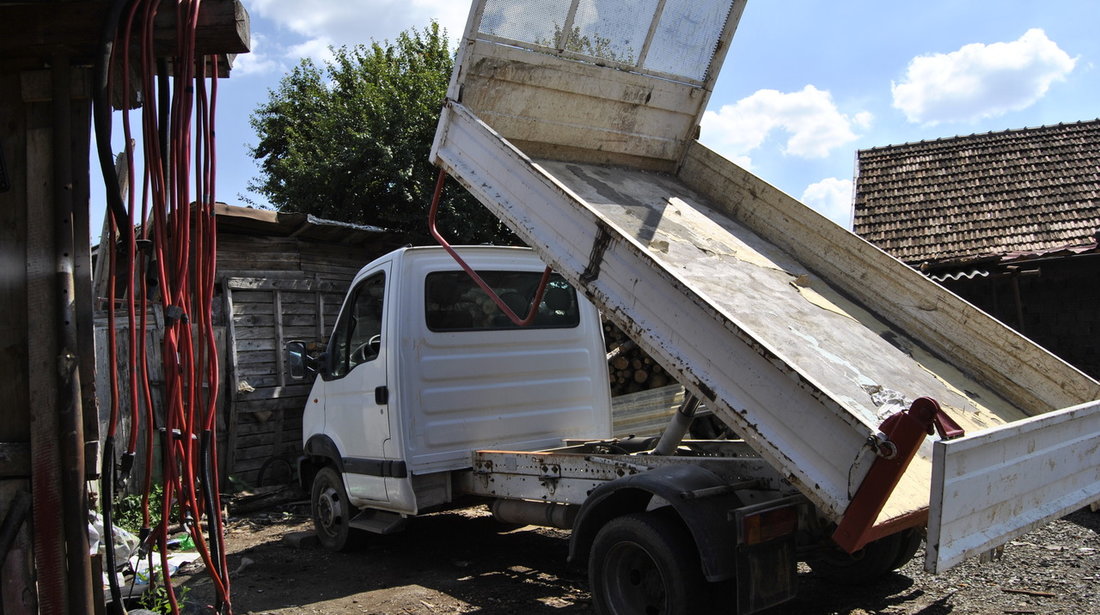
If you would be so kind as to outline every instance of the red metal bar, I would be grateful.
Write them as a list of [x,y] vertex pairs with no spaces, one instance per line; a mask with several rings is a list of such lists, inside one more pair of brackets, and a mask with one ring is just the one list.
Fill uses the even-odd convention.
[[881,454],[875,460],[852,500],[832,537],[836,544],[849,553],[855,553],[873,539],[883,537],[873,527],[876,519],[927,435],[939,432],[944,439],[951,439],[964,435],[963,430],[945,414],[934,399],[923,397],[914,401],[910,408],[887,418],[879,427],[889,444],[890,454]]
[[464,260],[442,236],[437,228],[436,222],[438,209],[447,172],[441,169],[439,173],[433,195],[429,216],[429,229],[431,234],[436,240],[452,257],[460,266],[516,326],[529,326],[534,320],[552,271],[548,266],[544,271],[526,317],[520,318],[499,296]]

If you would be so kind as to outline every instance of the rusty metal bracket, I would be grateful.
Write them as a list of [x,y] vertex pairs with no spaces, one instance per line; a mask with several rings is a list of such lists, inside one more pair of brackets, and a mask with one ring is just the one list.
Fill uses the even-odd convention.
[[944,439],[953,439],[965,435],[963,429],[944,412],[933,398],[923,397],[914,401],[909,409],[890,416],[879,426],[884,438],[875,448],[877,457],[847,508],[832,538],[837,545],[849,553],[853,553],[880,536],[875,533],[874,522],[927,435],[938,433]]

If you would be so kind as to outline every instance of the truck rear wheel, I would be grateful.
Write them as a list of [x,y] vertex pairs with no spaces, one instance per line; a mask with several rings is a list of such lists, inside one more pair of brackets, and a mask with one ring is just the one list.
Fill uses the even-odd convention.
[[903,566],[911,559],[918,549],[921,541],[921,532],[916,529],[909,529],[871,542],[855,553],[849,554],[836,547],[832,547],[807,561],[814,573],[832,581],[848,585],[863,585],[872,583],[889,573]]
[[630,514],[613,519],[599,531],[592,545],[589,563],[589,579],[596,611],[602,615],[680,615],[703,612],[707,585],[701,571],[698,555],[691,537],[675,515],[665,511]]
[[313,481],[311,492],[311,511],[316,535],[324,548],[333,551],[345,551],[354,546],[353,535],[355,531],[350,526],[350,520],[356,511],[348,499],[341,475],[333,468],[327,465],[317,473]]

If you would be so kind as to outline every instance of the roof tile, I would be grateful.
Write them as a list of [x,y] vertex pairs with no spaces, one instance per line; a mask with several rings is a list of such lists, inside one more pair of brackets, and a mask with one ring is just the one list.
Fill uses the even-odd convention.
[[1094,236],[1100,229],[1100,120],[943,139],[861,150],[858,154],[854,231],[907,263],[955,261],[1014,253],[1035,253],[1094,242]]

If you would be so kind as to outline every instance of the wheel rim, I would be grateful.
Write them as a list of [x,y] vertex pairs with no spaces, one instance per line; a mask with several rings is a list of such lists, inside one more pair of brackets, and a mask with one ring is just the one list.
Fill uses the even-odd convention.
[[325,485],[318,495],[316,517],[319,528],[329,536],[334,537],[338,535],[343,521],[343,507],[338,493],[332,485]]
[[665,579],[653,558],[639,544],[632,542],[621,542],[616,544],[608,551],[605,562],[604,589],[610,611],[617,615],[658,615],[668,612],[667,603],[668,592],[665,585]]

